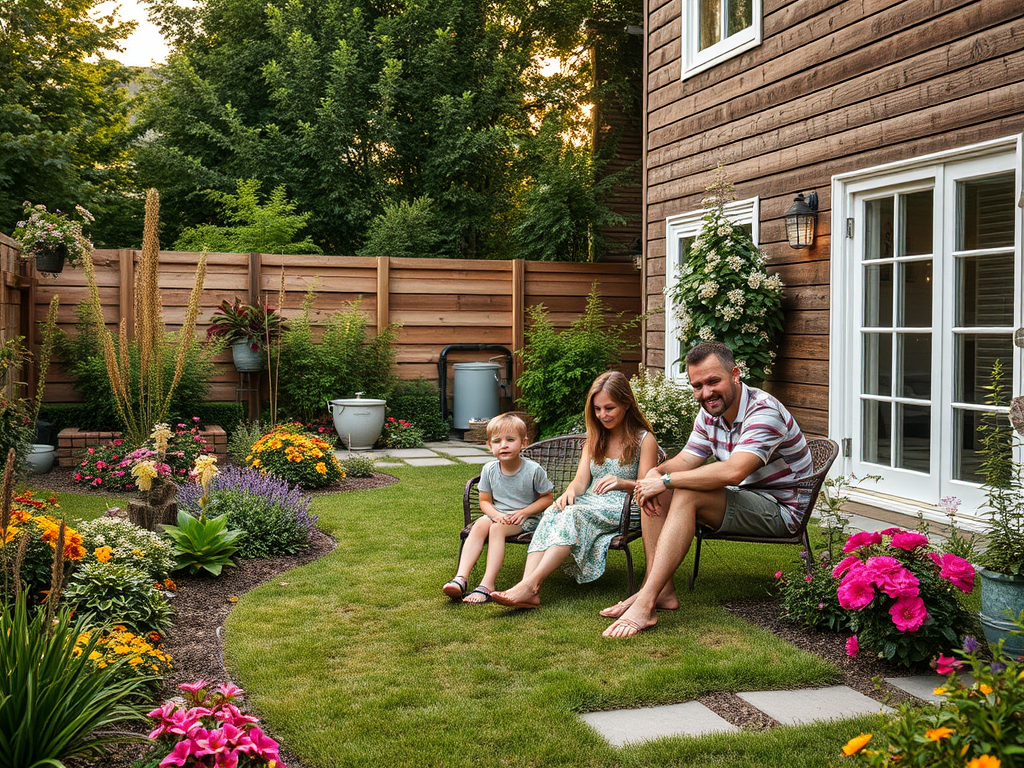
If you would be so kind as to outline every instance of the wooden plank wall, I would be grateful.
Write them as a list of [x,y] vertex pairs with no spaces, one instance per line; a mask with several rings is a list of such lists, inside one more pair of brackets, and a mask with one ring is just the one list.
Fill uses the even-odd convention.
[[[645,27],[647,31],[645,112],[647,131],[645,174],[646,296],[649,310],[662,305],[665,268],[665,217],[695,210],[717,164],[724,163],[739,199],[761,197],[760,241],[785,283],[786,333],[776,371],[767,387],[788,404],[808,433],[827,434],[830,217],[831,176],[1019,133],[1024,129],[1024,2],[1011,0],[764,0],[762,45],[685,80],[681,80],[681,0],[645,0]],[[781,219],[797,193],[812,190],[819,194],[820,214],[814,248],[799,251],[788,248]],[[647,365],[664,366],[664,315],[657,314],[648,321],[644,352]]]
[[[25,335],[22,328],[28,309],[27,302],[28,284],[24,277],[27,272],[27,266],[20,258],[20,248],[17,242],[0,232],[0,342],[8,340],[14,336]],[[8,381],[3,394],[12,395],[12,382]]]
[[[313,319],[315,324],[358,301],[372,334],[382,323],[398,323],[397,366],[400,378],[424,377],[436,382],[438,357],[445,346],[458,343],[498,344],[513,350],[523,347],[526,306],[545,304],[556,327],[565,327],[579,316],[593,282],[613,312],[625,311],[630,318],[640,312],[640,275],[631,264],[583,264],[468,260],[209,253],[196,336],[204,338],[210,316],[223,299],[251,301],[257,292],[276,307],[284,273],[284,317],[297,315],[307,291],[314,290]],[[113,332],[123,316],[131,327],[135,271],[140,253],[132,250],[99,250],[93,255],[106,324]],[[199,254],[165,251],[160,254],[160,289],[164,320],[170,331],[179,328],[184,319]],[[67,269],[56,278],[38,277],[32,314],[35,322],[43,319],[52,295],[60,295],[59,325],[73,334],[79,305],[89,294],[81,269]],[[219,357],[211,400],[228,402],[236,397],[237,377],[227,351]],[[51,367],[45,396],[48,402],[72,402],[78,399],[67,375],[56,365]],[[448,377],[454,375],[450,363],[486,359],[500,352],[454,352],[449,356]],[[639,333],[635,335],[636,348],[624,352],[625,369],[634,371],[639,360]]]

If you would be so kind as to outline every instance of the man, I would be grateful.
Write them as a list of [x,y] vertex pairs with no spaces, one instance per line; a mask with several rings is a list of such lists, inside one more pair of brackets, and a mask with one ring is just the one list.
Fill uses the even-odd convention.
[[[813,461],[802,433],[789,411],[771,395],[743,384],[731,350],[719,341],[698,344],[686,354],[687,373],[695,398],[701,406],[687,444],[679,454],[655,468],[636,484],[635,497],[642,508],[645,551],[653,544],[654,558],[649,560],[644,584],[633,598],[603,611],[603,615],[620,617],[603,633],[607,637],[629,637],[656,624],[658,607],[671,608],[679,606],[672,578],[692,543],[698,523],[712,530],[766,536],[782,536],[797,529],[799,494],[795,484],[813,472]],[[705,463],[712,455],[717,461]]]

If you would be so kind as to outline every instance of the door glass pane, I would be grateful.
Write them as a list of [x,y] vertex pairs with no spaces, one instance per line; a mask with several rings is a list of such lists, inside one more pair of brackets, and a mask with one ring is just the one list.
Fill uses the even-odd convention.
[[862,461],[889,466],[891,454],[891,403],[865,400],[861,402],[863,407],[862,452]]
[[932,253],[933,218],[932,212],[933,190],[924,190],[919,192],[911,193],[901,197],[902,217],[901,215],[902,240],[901,255],[923,255]]
[[699,0],[699,49],[703,50],[719,42],[721,38],[721,0]]
[[909,398],[930,399],[931,395],[931,334],[924,333],[920,334],[898,334],[899,350],[899,372],[900,380],[898,390],[900,396]]
[[902,301],[900,325],[907,327],[932,327],[932,261],[902,262],[899,267]]
[[865,206],[866,212],[866,237],[864,259],[869,260],[889,258],[893,257],[893,220],[894,202],[892,197],[868,201]]
[[1012,371],[1013,344],[1011,335],[988,335],[955,333],[954,382],[954,400],[963,403],[984,404],[987,393],[985,387],[991,384],[991,371],[996,358],[1002,361],[1004,371]]
[[978,483],[984,482],[984,478],[981,472],[981,459],[978,453],[981,435],[978,430],[987,414],[980,412],[954,409],[954,430],[953,475],[954,479]]
[[1002,247],[1014,247],[1014,173],[1007,173],[980,179],[958,183],[959,203],[959,217],[957,234],[958,250],[969,250]]
[[752,0],[727,0],[728,6],[728,29],[727,34],[730,36],[751,26],[753,22],[752,13]]
[[975,327],[1012,327],[1014,323],[1014,254],[1009,253],[987,256],[956,258],[956,322],[958,326]]
[[896,410],[900,436],[900,450],[896,463],[897,467],[924,472],[930,472],[930,445],[931,441],[930,426],[930,408],[926,406],[909,405],[896,403]]
[[862,354],[863,366],[863,372],[862,393],[872,395],[891,396],[892,346],[892,335],[888,333],[864,333]]
[[872,327],[892,327],[893,321],[893,265],[889,264],[865,266],[864,313],[864,325]]

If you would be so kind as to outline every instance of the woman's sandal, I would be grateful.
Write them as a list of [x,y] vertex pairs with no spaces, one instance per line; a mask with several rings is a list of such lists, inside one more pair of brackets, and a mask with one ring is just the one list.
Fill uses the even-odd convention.
[[[479,585],[462,598],[462,602],[469,604],[483,604],[492,602],[491,591],[481,584]],[[475,594],[479,594],[483,596],[482,599],[476,600],[468,600],[469,596]]]
[[468,582],[463,576],[456,576],[442,587],[442,591],[448,596],[454,600],[461,600],[467,594],[468,588]]

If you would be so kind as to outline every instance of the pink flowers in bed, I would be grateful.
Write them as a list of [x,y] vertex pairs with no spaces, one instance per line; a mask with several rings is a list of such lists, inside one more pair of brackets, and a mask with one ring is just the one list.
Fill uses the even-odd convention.
[[[880,532],[860,532],[851,536],[844,547],[844,553],[851,553],[838,564],[833,571],[834,578],[842,578],[837,594],[840,605],[847,610],[860,611],[872,604],[876,599],[888,598],[893,600],[888,610],[893,623],[900,632],[916,632],[929,619],[929,612],[920,595],[920,579],[911,569],[911,565],[920,574],[929,560],[939,569],[938,576],[964,592],[971,592],[974,581],[974,568],[966,561],[952,554],[927,552],[928,538],[920,533],[893,528]],[[886,536],[890,540],[883,546]]]

